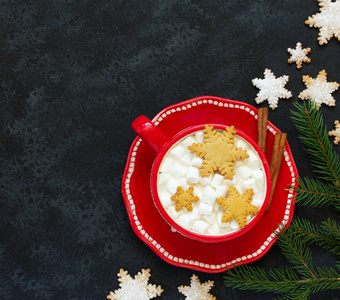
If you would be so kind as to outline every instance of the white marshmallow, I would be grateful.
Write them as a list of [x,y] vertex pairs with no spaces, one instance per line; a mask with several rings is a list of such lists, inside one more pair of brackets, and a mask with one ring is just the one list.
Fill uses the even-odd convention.
[[217,198],[222,197],[226,197],[228,190],[229,186],[225,185],[219,185],[216,189],[216,194]]
[[231,185],[235,186],[239,185],[242,180],[242,179],[238,173],[236,172],[233,177],[232,180],[226,179],[223,180],[222,184],[229,186]]
[[174,201],[171,200],[171,196],[172,196],[168,191],[164,190],[158,192],[159,198],[162,204],[165,209],[174,204]]
[[196,166],[194,167],[200,168],[203,162],[203,159],[199,157],[195,156],[191,161],[191,163],[190,161],[191,166]]
[[185,176],[187,169],[187,167],[185,166],[183,166],[178,162],[177,161],[171,170],[171,173],[174,177],[179,178],[183,178]]
[[210,225],[206,222],[202,220],[198,220],[194,222],[193,227],[194,230],[199,233],[204,233],[206,231],[209,226]]
[[207,177],[201,177],[200,175],[199,182],[203,185],[209,185],[212,179],[213,175],[211,174]]
[[168,154],[171,158],[172,157],[178,161],[182,158],[185,153],[185,149],[186,150],[183,146],[180,145],[178,145],[174,147],[168,152]]
[[216,214],[217,213],[213,212],[209,215],[204,215],[202,216],[204,220],[208,222],[210,224],[216,223]]
[[252,199],[251,204],[256,206],[259,207],[263,204],[264,199],[263,195],[261,195],[255,194]]
[[203,131],[200,131],[196,133],[195,136],[197,143],[203,143],[204,141],[204,135]]
[[252,173],[252,177],[255,179],[256,183],[256,184],[259,188],[264,186],[264,174],[262,170],[254,170]]
[[[194,206],[193,209],[192,211],[188,212],[195,220],[200,218],[201,216],[198,211],[198,208]],[[193,205],[197,204],[195,203],[193,203]]]
[[208,204],[204,202],[200,202],[198,209],[198,212],[202,215],[208,215],[208,216],[212,214],[213,206]]
[[190,155],[185,155],[181,158],[180,163],[186,166],[188,166],[192,163],[191,162],[192,159]]
[[240,228],[236,220],[234,219],[229,222],[230,223],[230,227],[233,231],[234,230],[240,229]]
[[179,181],[180,186],[185,190],[187,190],[189,188],[189,184],[187,182],[185,178],[181,178]]
[[209,186],[208,185],[204,191],[202,201],[210,205],[212,205],[214,204],[217,197],[217,195],[215,191],[212,187]]
[[166,173],[160,173],[158,176],[158,184],[161,185],[165,185],[166,183],[169,179],[169,175]]
[[194,188],[193,195],[199,197],[197,198],[201,199],[203,198],[203,194],[201,190],[202,189],[200,189],[195,186]]
[[247,152],[249,156],[246,160],[248,166],[253,168],[258,167],[262,166],[261,165],[260,159],[253,151],[249,151]]
[[246,190],[244,190],[243,185],[242,186],[240,185],[239,185],[235,187],[239,194],[244,194],[242,193]]
[[246,165],[243,165],[239,167],[236,170],[237,174],[243,179],[246,179],[250,177],[251,173],[251,172],[250,168]]
[[198,209],[194,207],[192,211],[189,211],[182,213],[178,219],[178,222],[179,224],[187,229],[189,229],[192,225],[194,221],[200,218],[200,214],[198,213]]
[[173,219],[177,219],[182,213],[183,215],[184,210],[180,209],[178,212],[175,208],[176,205],[171,205],[173,206],[169,206],[167,210],[167,211],[171,218],[172,217]]
[[222,211],[222,209],[220,205],[215,201],[215,202],[213,206],[213,211],[217,213],[217,212]]
[[219,174],[214,174],[210,184],[211,186],[216,188],[218,185],[219,187],[220,183],[221,185],[224,179],[224,176],[223,176]]
[[249,148],[248,144],[242,139],[240,138],[235,138],[234,143],[234,145],[238,146],[236,147],[241,147],[243,151],[244,150],[248,150]]
[[216,223],[212,224],[207,230],[207,233],[211,235],[217,235],[219,233],[220,229],[219,225]]
[[169,193],[173,195],[176,194],[177,190],[177,187],[180,186],[179,182],[173,178],[169,180],[166,185],[166,189],[167,189]]
[[160,172],[170,172],[170,171],[173,167],[175,163],[175,162],[172,158],[168,157],[164,158],[161,165],[159,169]]
[[248,189],[252,188],[254,192],[256,188],[256,183],[254,178],[249,178],[243,181],[243,185],[244,189]]
[[200,176],[199,169],[195,167],[188,167],[187,170],[185,180],[190,184],[197,184],[199,182]]
[[234,163],[234,168],[236,169],[241,166],[247,163],[246,162],[245,160],[240,160],[235,162]]
[[230,186],[231,185],[235,185],[235,182],[233,181],[235,177],[236,173],[233,178],[233,180],[225,179],[223,180],[222,184],[225,185]]
[[186,148],[194,143],[196,143],[196,139],[192,136],[190,136],[188,137],[180,143],[182,144],[185,148]]
[[189,216],[191,215],[187,213],[184,213],[180,215],[178,219],[178,223],[183,227],[187,229],[190,229],[192,225],[195,220],[195,219],[191,217],[193,216]]

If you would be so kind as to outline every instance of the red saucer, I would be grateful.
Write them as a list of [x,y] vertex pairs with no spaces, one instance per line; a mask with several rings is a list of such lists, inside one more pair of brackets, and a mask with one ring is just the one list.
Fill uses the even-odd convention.
[[[234,264],[244,264],[252,262],[263,256],[276,241],[273,231],[278,230],[278,224],[289,225],[293,216],[294,206],[293,202],[294,194],[292,190],[288,190],[289,185],[297,185],[298,173],[287,141],[275,193],[270,208],[253,228],[238,238],[226,242],[212,243],[203,243],[186,237],[177,232],[173,232],[156,208],[151,195],[150,182],[151,168],[157,153],[139,138],[136,138],[132,144],[129,153],[122,183],[122,191],[131,226],[139,238],[144,242],[158,255],[167,262],[177,266],[188,268],[205,272],[216,273],[232,268]],[[257,109],[250,105],[242,102],[210,96],[202,96],[167,107],[154,117],[152,121],[168,136],[172,137],[185,128],[190,126],[208,123],[220,123],[229,126],[233,125],[247,134],[256,141],[257,134]],[[266,158],[270,161],[275,132],[281,132],[268,121]]]

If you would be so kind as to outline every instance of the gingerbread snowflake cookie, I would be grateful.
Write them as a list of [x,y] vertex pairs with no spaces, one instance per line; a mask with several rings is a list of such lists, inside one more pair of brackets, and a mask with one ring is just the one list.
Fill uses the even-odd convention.
[[291,55],[292,56],[288,59],[288,63],[292,63],[295,62],[296,64],[296,66],[299,70],[302,66],[302,62],[309,63],[311,62],[311,60],[308,56],[307,58],[308,53],[311,51],[311,48],[302,48],[302,44],[299,42],[298,42],[295,49],[289,48],[287,50]]
[[160,296],[163,291],[163,289],[159,286],[148,284],[149,278],[151,276],[150,269],[143,269],[135,275],[134,280],[127,272],[120,268],[120,272],[116,275],[120,278],[118,279],[120,288],[112,292],[106,297],[111,300],[131,300],[135,299],[142,300],[148,300]]
[[274,110],[278,106],[278,102],[280,98],[284,98],[288,99],[288,98],[292,97],[292,93],[285,88],[284,87],[289,80],[289,75],[284,75],[278,78],[277,78],[270,69],[265,69],[264,74],[264,79],[256,78],[252,80],[252,84],[256,87],[260,89],[255,100],[258,105],[266,100],[267,100],[270,108]]
[[193,195],[194,188],[195,187],[191,186],[186,190],[185,190],[180,186],[178,186],[176,195],[171,196],[171,200],[177,202],[176,207],[175,205],[175,210],[178,211],[183,207],[186,207],[188,211],[192,211],[193,209],[192,202],[196,202],[199,201],[199,197]]
[[210,281],[210,280],[206,282],[201,284],[199,278],[194,273],[191,278],[191,282],[190,286],[184,286],[182,285],[178,287],[179,292],[186,296],[186,298],[184,299],[191,300],[216,300],[216,297],[215,297],[209,293],[210,289],[214,286],[214,281]]
[[320,8],[320,13],[313,15],[304,22],[311,27],[315,27],[320,28],[318,40],[320,45],[327,44],[330,39],[334,36],[340,41],[340,0],[333,2],[330,0],[318,0]]
[[259,211],[258,207],[250,203],[254,194],[253,189],[248,189],[241,195],[234,186],[230,186],[228,192],[228,197],[220,197],[216,199],[217,203],[223,208],[225,209],[224,213],[222,217],[222,223],[227,223],[234,219],[235,219],[238,224],[240,228],[244,228],[247,223],[247,215],[255,216]]
[[340,124],[338,120],[337,120],[334,122],[335,126],[335,130],[332,130],[328,132],[329,137],[330,136],[334,136],[334,144],[337,145],[339,144],[340,140]]
[[196,153],[196,156],[202,158],[203,160],[200,170],[201,177],[206,177],[218,170],[225,178],[232,180],[235,173],[234,170],[234,162],[243,160],[249,157],[246,150],[243,149],[234,145],[235,133],[234,126],[228,127],[220,135],[213,127],[206,124],[204,131],[204,143],[194,143],[188,147],[192,154]]
[[298,97],[303,100],[309,100],[313,102],[319,109],[322,103],[331,106],[335,106],[335,100],[332,96],[331,93],[337,90],[340,84],[336,82],[327,82],[327,74],[325,70],[321,70],[315,79],[307,75],[303,76],[303,81],[308,88],[300,93]]

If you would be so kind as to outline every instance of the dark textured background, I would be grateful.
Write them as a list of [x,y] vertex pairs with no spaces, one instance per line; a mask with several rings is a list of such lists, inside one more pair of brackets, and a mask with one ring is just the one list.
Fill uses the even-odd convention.
[[[317,1],[294,0],[196,1],[192,0],[142,1],[42,1],[2,0],[0,4],[0,78],[1,100],[0,256],[0,299],[105,299],[110,290],[118,289],[117,274],[122,267],[134,276],[141,268],[151,268],[151,283],[160,284],[165,290],[160,299],[185,299],[176,289],[180,284],[189,285],[191,274],[196,273],[202,281],[215,280],[215,285],[210,292],[219,299],[272,299],[274,295],[235,290],[223,286],[223,274],[208,274],[172,266],[161,259],[139,240],[130,227],[121,192],[121,180],[129,148],[135,136],[130,127],[131,122],[142,113],[152,119],[162,108],[201,95],[212,95],[243,101],[260,108],[268,104],[256,105],[254,100],[258,91],[251,83],[252,78],[263,77],[264,68],[270,68],[276,76],[289,75],[291,80],[285,87],[293,92],[293,99],[280,100],[278,109],[269,112],[269,119],[284,132],[288,132],[288,139],[301,176],[313,175],[307,158],[290,119],[290,110],[303,88],[302,75],[316,77],[319,71],[326,69],[329,81],[340,81],[340,42],[333,38],[327,45],[319,46],[317,39],[319,30],[306,26],[303,21],[319,10]],[[311,65],[304,64],[301,70],[287,63],[289,56],[286,49],[295,46],[299,40],[304,47],[311,47]],[[276,244],[266,255],[252,265],[267,268],[288,264]],[[309,209],[297,207],[295,213],[317,222],[336,214],[330,209]],[[333,129],[333,121],[340,118],[340,91],[332,93],[339,103],[333,108],[322,105],[322,111],[329,130]],[[335,258],[322,249],[313,248],[316,265],[333,265]],[[311,299],[337,299],[338,290],[314,295]]]

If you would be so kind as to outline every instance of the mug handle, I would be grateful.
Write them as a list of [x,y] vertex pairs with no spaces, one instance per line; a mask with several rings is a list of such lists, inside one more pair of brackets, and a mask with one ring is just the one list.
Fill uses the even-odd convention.
[[145,142],[155,151],[158,153],[161,149],[169,140],[169,138],[149,120],[146,116],[143,115],[138,117],[132,122],[131,126],[135,133]]

